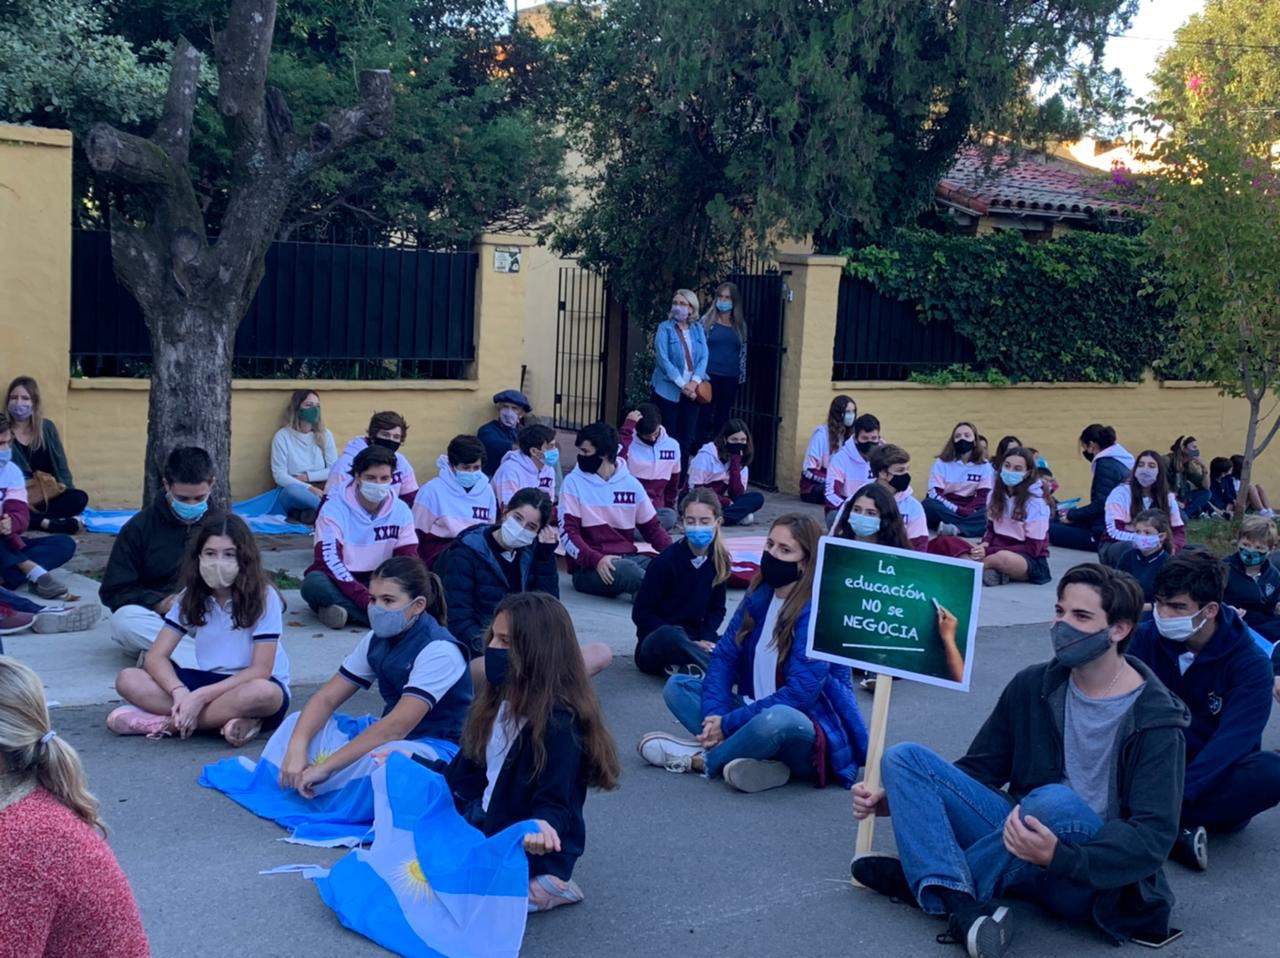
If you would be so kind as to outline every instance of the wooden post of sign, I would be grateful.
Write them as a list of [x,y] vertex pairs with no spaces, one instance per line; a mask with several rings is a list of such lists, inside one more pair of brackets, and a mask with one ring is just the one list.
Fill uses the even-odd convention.
[[[872,791],[879,788],[881,779],[880,768],[884,747],[893,676],[877,673],[873,702],[864,779],[865,786]],[[854,853],[855,858],[871,850],[876,816],[872,815],[859,822]]]

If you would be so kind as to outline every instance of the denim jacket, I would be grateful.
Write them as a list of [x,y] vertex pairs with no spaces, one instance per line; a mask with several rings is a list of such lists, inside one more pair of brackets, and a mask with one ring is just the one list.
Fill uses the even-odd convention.
[[697,320],[690,323],[684,335],[693,360],[692,376],[686,373],[686,359],[676,322],[672,319],[667,319],[659,325],[654,338],[655,365],[651,381],[653,391],[664,400],[675,402],[681,398],[681,387],[690,380],[703,381],[707,378],[706,369],[709,355],[705,330]]

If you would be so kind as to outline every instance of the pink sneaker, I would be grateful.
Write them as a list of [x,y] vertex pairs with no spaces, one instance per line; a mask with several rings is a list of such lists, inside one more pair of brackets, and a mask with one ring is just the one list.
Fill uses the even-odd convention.
[[145,735],[151,738],[159,738],[172,734],[169,716],[150,713],[131,705],[126,705],[116,709],[109,714],[106,720],[107,728],[118,735]]
[[18,612],[6,605],[0,605],[0,635],[14,634],[30,628],[35,618],[33,614]]

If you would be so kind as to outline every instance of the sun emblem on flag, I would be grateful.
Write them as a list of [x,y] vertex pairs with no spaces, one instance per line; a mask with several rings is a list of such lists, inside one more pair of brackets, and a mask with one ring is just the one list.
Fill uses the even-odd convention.
[[403,892],[415,902],[430,900],[433,896],[433,891],[425,875],[420,862],[416,857],[403,862],[399,869],[398,876],[398,882]]
[[328,751],[320,750],[316,754],[312,762],[313,765],[317,766],[321,765],[331,757],[333,753]]

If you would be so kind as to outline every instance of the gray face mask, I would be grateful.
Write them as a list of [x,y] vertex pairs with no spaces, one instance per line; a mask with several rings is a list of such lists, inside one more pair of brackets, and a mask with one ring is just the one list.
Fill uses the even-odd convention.
[[1073,669],[1087,664],[1103,655],[1111,645],[1109,628],[1104,628],[1096,632],[1088,633],[1075,628],[1064,621],[1060,621],[1053,624],[1050,631],[1055,656],[1062,665]]

